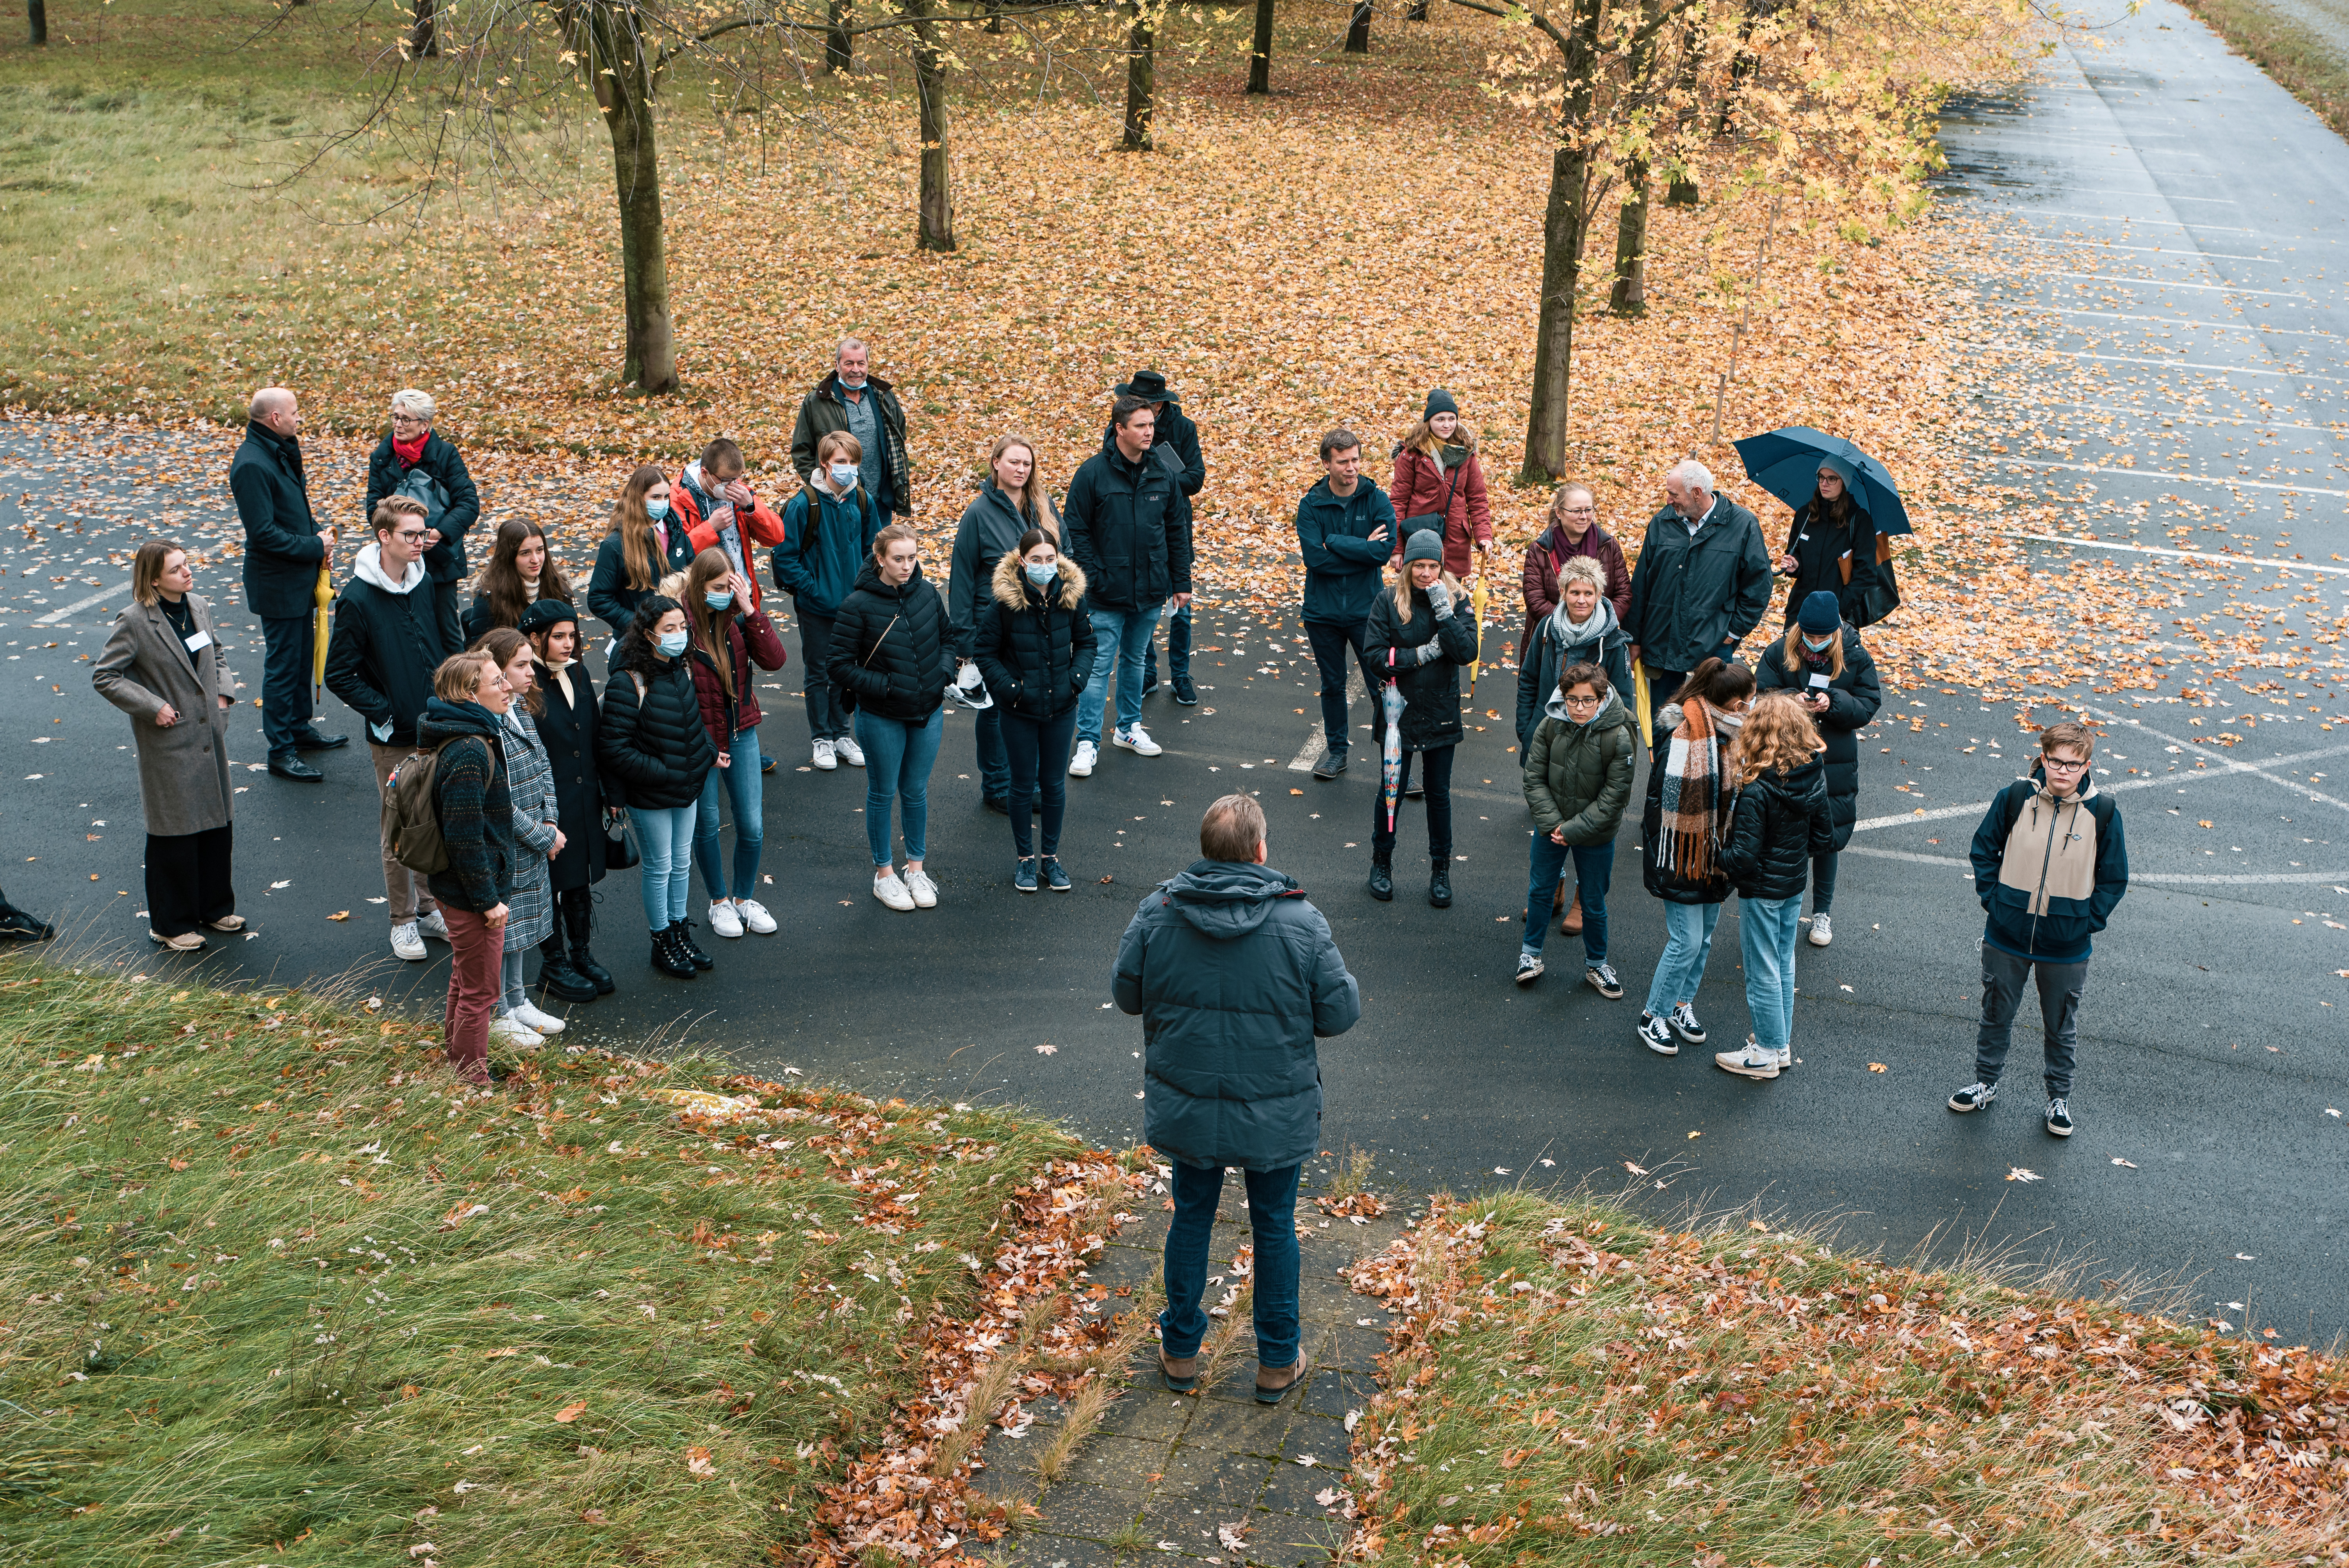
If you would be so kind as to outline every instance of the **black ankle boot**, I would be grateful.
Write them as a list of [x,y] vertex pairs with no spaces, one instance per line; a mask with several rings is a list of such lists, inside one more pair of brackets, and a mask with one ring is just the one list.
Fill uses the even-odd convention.
[[658,971],[673,978],[690,980],[698,978],[698,973],[688,956],[680,950],[678,942],[678,928],[674,925],[651,934],[651,965]]
[[1381,902],[1391,902],[1393,896],[1393,885],[1392,878],[1392,851],[1385,853],[1374,853],[1372,869],[1366,885],[1371,896]]
[[607,968],[595,960],[589,946],[593,923],[593,895],[585,888],[564,892],[563,899],[562,914],[572,966],[590,982],[599,995],[608,995],[616,990],[616,982]]
[[1449,857],[1433,857],[1428,900],[1432,906],[1442,908],[1449,907],[1453,902],[1453,892],[1449,874]]
[[581,1003],[594,1001],[599,994],[591,980],[576,969],[566,952],[561,934],[554,934],[541,944],[542,964],[536,984],[543,993],[565,1002]]
[[682,920],[673,923],[671,929],[678,949],[688,959],[697,971],[707,971],[714,968],[714,958],[699,948],[692,934],[696,923],[688,920]]

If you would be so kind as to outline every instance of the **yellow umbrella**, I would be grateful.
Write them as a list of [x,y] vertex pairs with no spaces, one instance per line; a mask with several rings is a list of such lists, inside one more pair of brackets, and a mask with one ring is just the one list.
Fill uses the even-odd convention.
[[314,702],[323,701],[323,679],[327,655],[330,624],[330,608],[333,599],[331,582],[331,550],[322,562],[315,589],[316,618],[314,629]]
[[[1486,574],[1480,573],[1472,594],[1472,608],[1480,655],[1485,615],[1488,600]],[[1481,660],[1471,662],[1468,673],[1469,682],[1472,687],[1475,685],[1479,674]]]
[[1639,723],[1642,732],[1643,744],[1652,750],[1653,745],[1652,724],[1649,682],[1643,661],[1633,661],[1632,667],[1634,681],[1634,704]]

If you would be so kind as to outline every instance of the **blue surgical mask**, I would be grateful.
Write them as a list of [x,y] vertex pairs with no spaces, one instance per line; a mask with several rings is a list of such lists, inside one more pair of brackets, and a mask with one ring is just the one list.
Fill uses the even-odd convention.
[[1058,574],[1058,567],[1056,562],[1047,564],[1027,563],[1023,568],[1029,582],[1040,589],[1052,582]]
[[722,611],[730,607],[733,601],[733,595],[730,590],[722,592],[705,592],[705,602],[710,609]]
[[666,656],[674,658],[685,653],[688,644],[688,634],[683,629],[660,635],[657,641],[657,649]]
[[1802,639],[1804,645],[1812,652],[1825,651],[1833,641],[1833,634],[1827,635],[1815,638],[1806,634]]
[[646,502],[646,510],[649,518],[657,521],[667,518],[670,509],[668,499],[665,496],[656,500],[648,498]]
[[859,474],[859,469],[852,464],[834,462],[829,467],[829,475],[835,489],[845,490],[854,485]]

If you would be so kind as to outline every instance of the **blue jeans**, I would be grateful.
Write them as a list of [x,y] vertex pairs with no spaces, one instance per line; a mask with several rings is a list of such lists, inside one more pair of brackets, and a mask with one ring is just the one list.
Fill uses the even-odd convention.
[[1113,665],[1117,671],[1117,728],[1124,729],[1139,723],[1145,660],[1150,656],[1152,634],[1163,606],[1154,605],[1143,610],[1092,607],[1091,617],[1097,643],[1096,663],[1077,706],[1077,738],[1101,745],[1102,725]]
[[1349,674],[1348,649],[1351,650],[1353,661],[1361,665],[1374,717],[1378,712],[1383,676],[1364,654],[1367,637],[1367,621],[1350,624],[1303,622],[1320,681],[1319,697],[1326,750],[1334,753],[1348,751],[1350,738],[1348,727]]
[[657,933],[686,917],[697,807],[689,805],[677,808],[652,810],[629,807],[629,817],[637,840],[640,861],[640,892],[649,929]]
[[[1186,677],[1189,672],[1192,622],[1192,607],[1187,603],[1166,618],[1167,630],[1166,644],[1169,673],[1172,677]],[[1145,672],[1145,684],[1155,686],[1155,649],[1150,655],[1150,666]]]
[[854,717],[855,738],[866,756],[867,795],[865,811],[868,843],[876,870],[892,867],[891,802],[899,799],[907,861],[918,861],[926,859],[926,786],[943,738],[944,705],[918,723],[875,716],[860,708]]
[[[756,727],[736,731],[730,748],[730,767],[710,769],[699,800],[692,848],[711,901],[756,896],[763,838],[761,757]],[[732,882],[728,883],[720,847],[719,797],[723,794],[731,797],[735,830]]]
[[1034,853],[1029,810],[1030,798],[1041,789],[1041,854],[1055,855],[1064,820],[1066,800],[1066,767],[1071,746],[1076,716],[1073,709],[1050,719],[1036,719],[1007,711],[1002,717],[1002,730],[1006,739],[1009,784],[1007,799],[1018,855],[1023,861]]
[[1745,975],[1746,998],[1757,1046],[1771,1050],[1784,1049],[1790,1044],[1795,985],[1795,951],[1802,897],[1800,892],[1790,898],[1775,901],[1740,900],[1740,944]]
[[999,702],[994,706],[974,713],[974,743],[983,799],[1005,799],[1012,779],[1003,721],[1005,707]]
[[306,613],[299,617],[263,619],[264,658],[262,696],[264,738],[270,755],[292,752],[313,729],[312,674],[315,665],[315,615]]
[[[1254,1243],[1253,1318],[1258,1364],[1276,1370],[1297,1363],[1299,1341],[1299,1253],[1293,1221],[1301,1167],[1292,1165],[1277,1171],[1242,1171]],[[1178,1360],[1196,1354],[1210,1321],[1201,1305],[1211,1253],[1211,1229],[1224,1181],[1224,1169],[1194,1167],[1176,1161],[1171,1183],[1175,1210],[1165,1244],[1164,1268],[1168,1304],[1159,1318],[1164,1355]]]
[[1528,900],[1521,952],[1538,954],[1542,951],[1551,913],[1553,895],[1569,855],[1575,866],[1583,913],[1582,938],[1587,964],[1596,965],[1607,957],[1608,916],[1604,899],[1610,886],[1615,848],[1612,840],[1597,845],[1568,846],[1554,843],[1546,833],[1535,832],[1530,855]]
[[1668,944],[1657,965],[1645,1006],[1647,1014],[1661,1016],[1681,1002],[1692,1002],[1701,985],[1713,934],[1723,907],[1719,903],[1688,904],[1665,903]]

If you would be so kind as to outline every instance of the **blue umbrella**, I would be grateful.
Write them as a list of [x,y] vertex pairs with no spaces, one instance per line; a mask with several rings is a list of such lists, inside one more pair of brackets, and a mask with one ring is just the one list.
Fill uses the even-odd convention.
[[1896,484],[1883,465],[1849,441],[1807,427],[1789,427],[1733,442],[1752,481],[1792,507],[1799,508],[1816,494],[1817,471],[1825,465],[1842,473],[1858,505],[1868,512],[1875,531],[1881,535],[1913,531]]

